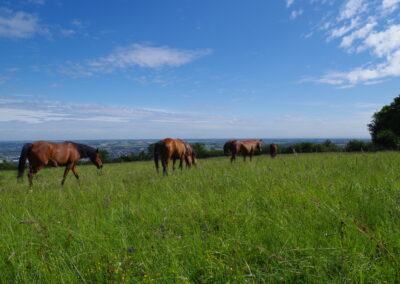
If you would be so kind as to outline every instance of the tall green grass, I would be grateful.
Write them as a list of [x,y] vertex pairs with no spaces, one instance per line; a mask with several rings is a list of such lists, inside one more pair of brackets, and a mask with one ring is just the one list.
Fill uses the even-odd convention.
[[365,283],[392,282],[400,280],[400,154],[395,152],[371,154],[312,154],[279,156],[275,160],[265,156],[256,157],[251,164],[240,159],[232,166],[227,158],[201,160],[199,166],[190,170],[172,172],[166,177],[156,174],[152,162],[140,162],[106,165],[101,176],[94,166],[79,166],[80,183],[70,174],[64,187],[59,186],[64,169],[51,168],[39,172],[30,191],[26,177],[23,184],[16,183],[16,172],[0,171],[0,281],[19,283],[123,282],[198,283],[288,282],[297,283],[353,282]]

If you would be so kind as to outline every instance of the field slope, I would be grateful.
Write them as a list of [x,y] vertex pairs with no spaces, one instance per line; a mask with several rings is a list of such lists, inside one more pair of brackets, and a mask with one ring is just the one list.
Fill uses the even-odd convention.
[[52,168],[41,171],[35,180],[33,189],[29,190],[27,179],[21,184],[16,182],[16,172],[0,171],[0,281],[6,283],[134,282],[195,283],[291,282],[296,283],[357,282],[394,282],[399,280],[400,252],[400,153],[388,152],[369,154],[335,154],[283,155],[273,159],[266,156],[256,157],[252,163],[243,163],[241,158],[232,166],[226,158],[202,160],[196,169],[172,172],[167,178],[156,174],[152,162],[142,162],[104,165],[103,175],[99,175],[94,166],[78,166],[81,177],[79,184],[70,174],[64,187],[59,186],[63,170]]

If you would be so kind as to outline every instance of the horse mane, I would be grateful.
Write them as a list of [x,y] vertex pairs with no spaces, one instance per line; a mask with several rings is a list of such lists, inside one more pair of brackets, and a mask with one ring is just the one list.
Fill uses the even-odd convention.
[[92,147],[85,144],[82,144],[69,141],[65,141],[73,144],[79,153],[82,159],[83,158],[94,158],[96,154],[96,149],[95,149]]

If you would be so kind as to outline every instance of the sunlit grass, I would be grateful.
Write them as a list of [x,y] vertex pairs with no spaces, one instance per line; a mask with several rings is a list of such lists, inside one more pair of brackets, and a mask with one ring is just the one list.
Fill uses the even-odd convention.
[[64,169],[47,169],[40,172],[31,191],[26,178],[22,184],[16,183],[16,172],[0,171],[0,273],[2,282],[33,283],[65,282],[158,282],[181,283],[250,282],[378,282],[399,280],[400,253],[400,154],[393,152],[370,154],[335,154],[283,155],[275,159],[264,156],[256,157],[252,163],[245,163],[240,159],[232,166],[227,158],[201,160],[197,169],[171,172],[168,177],[157,175],[151,162],[140,162],[106,165],[101,176],[94,166],[79,166],[80,183],[70,174],[64,187],[59,186]]

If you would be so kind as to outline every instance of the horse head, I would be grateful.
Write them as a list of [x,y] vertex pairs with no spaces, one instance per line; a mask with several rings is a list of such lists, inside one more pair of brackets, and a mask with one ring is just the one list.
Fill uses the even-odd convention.
[[100,155],[98,147],[95,152],[95,154],[90,156],[90,159],[95,166],[99,169],[101,169],[103,166],[102,159],[101,161]]
[[195,151],[194,152],[194,148],[191,155],[193,164],[197,166],[198,162]]
[[260,151],[261,153],[262,149],[262,140],[258,140],[256,145],[256,149]]

